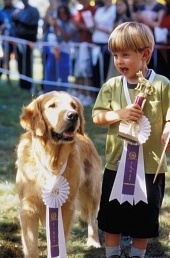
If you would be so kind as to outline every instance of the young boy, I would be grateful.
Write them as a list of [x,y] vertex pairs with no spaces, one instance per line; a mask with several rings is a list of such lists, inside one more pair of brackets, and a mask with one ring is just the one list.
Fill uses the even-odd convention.
[[[170,81],[166,78],[160,75],[156,74],[153,70],[149,70],[147,66],[150,60],[154,47],[154,40],[153,35],[149,28],[143,24],[135,22],[125,22],[115,28],[110,36],[108,44],[110,50],[114,57],[114,62],[116,69],[123,75],[112,78],[103,85],[98,95],[92,112],[93,122],[97,125],[101,126],[105,125],[109,126],[106,143],[106,162],[103,180],[101,202],[98,217],[98,224],[100,229],[104,231],[105,243],[106,257],[120,257],[121,253],[120,246],[121,235],[130,236],[132,239],[132,245],[130,253],[130,257],[138,257],[143,258],[145,255],[148,239],[159,235],[159,213],[164,195],[166,164],[166,159],[164,158],[161,168],[155,182],[153,183],[155,175],[166,140],[170,131]],[[135,171],[136,175],[143,165],[143,181],[140,188],[140,178],[137,174],[136,176],[139,180],[138,186],[144,197],[135,202],[135,196],[132,204],[128,201],[129,196],[127,193],[123,201],[116,196],[111,198],[111,193],[114,187],[117,187],[115,193],[117,196],[117,191],[123,191],[123,185],[119,179],[126,169],[125,162],[121,157],[126,148],[132,148],[142,149],[143,157],[139,154],[137,163],[141,164]],[[145,142],[133,145],[128,139],[124,140],[118,137],[120,129],[119,125],[123,122],[131,122],[137,124],[141,121],[144,116],[148,118],[147,127],[150,127],[150,133]],[[139,81],[138,82],[140,70],[151,86],[151,93],[147,94],[145,104],[143,108],[134,101],[140,92],[135,89]],[[125,170],[120,166],[124,161]],[[137,187],[137,178],[133,188]],[[166,150],[170,149],[169,143]],[[137,191],[136,195],[140,194]],[[120,193],[121,197],[124,194]],[[117,180],[115,185],[113,183]]]

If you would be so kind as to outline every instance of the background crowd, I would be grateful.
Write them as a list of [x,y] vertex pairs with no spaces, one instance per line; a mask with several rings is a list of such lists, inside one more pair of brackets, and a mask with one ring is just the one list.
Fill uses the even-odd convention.
[[[43,68],[43,79],[46,81],[59,81],[65,83],[69,82],[69,75],[73,76],[75,80],[75,84],[82,85],[92,86],[99,89],[105,80],[117,74],[113,64],[113,58],[108,50],[108,39],[113,29],[118,25],[124,22],[133,20],[144,23],[150,27],[154,35],[156,43],[156,48],[153,56],[149,64],[150,68],[156,69],[157,73],[160,73],[170,78],[169,67],[170,69],[170,50],[168,49],[170,38],[170,0],[163,1],[149,0],[119,0],[115,1],[109,0],[96,0],[96,2],[85,0],[78,0],[74,5],[70,2],[65,0],[49,0],[49,5],[43,18],[38,9],[30,5],[28,0],[22,0],[23,8],[18,8],[14,5],[13,0],[3,0],[3,6],[0,12],[0,34],[14,37],[29,41],[33,43],[39,40],[53,44],[53,46],[48,45],[44,47],[42,52]],[[15,53],[18,64],[19,73],[28,77],[32,77],[32,44],[18,44]],[[0,63],[1,67],[9,68],[9,61],[12,54],[14,54],[14,46],[12,42],[8,43],[2,40],[2,50],[4,54],[0,59]],[[91,105],[96,97],[96,92],[86,90],[80,87],[81,89],[72,91],[72,94],[76,95],[84,105]],[[65,87],[59,87],[57,88],[46,83],[42,87],[42,92],[47,92],[53,90],[70,90]],[[19,87],[26,89],[31,89],[31,82],[22,78],[19,81]],[[43,35],[41,39],[37,38],[40,18],[43,19]],[[74,42],[74,49],[71,47]]]

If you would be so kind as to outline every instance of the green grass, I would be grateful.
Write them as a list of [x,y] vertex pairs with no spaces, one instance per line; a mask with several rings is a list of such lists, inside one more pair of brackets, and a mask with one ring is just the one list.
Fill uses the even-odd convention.
[[[15,164],[16,157],[15,152],[16,146],[19,140],[20,135],[23,131],[19,123],[19,117],[23,106],[28,104],[31,100],[31,94],[27,91],[22,90],[17,87],[17,82],[13,81],[11,85],[8,85],[3,82],[0,83],[0,88],[1,92],[0,97],[0,207],[1,205],[0,214],[0,258],[19,258],[23,257],[20,236],[20,227],[18,217],[18,198],[15,186],[15,177],[16,173]],[[160,223],[161,227],[160,232],[160,237],[156,239],[152,239],[149,244],[147,251],[147,257],[156,257],[163,258],[170,257],[170,243],[169,239],[170,225],[170,208],[169,204],[170,196],[170,176],[168,172],[166,180],[166,191],[160,218]],[[87,248],[86,245],[87,229],[86,224],[80,221],[77,210],[73,229],[68,244],[68,258],[99,258],[104,255],[103,234],[99,231],[100,236],[103,247],[98,249],[92,248]],[[92,123],[91,116],[91,108],[87,107],[84,111],[86,122],[85,128],[88,134],[93,141],[102,159],[104,165],[105,140],[107,128],[101,127],[97,127]],[[47,257],[46,248],[46,242],[44,229],[40,226],[39,242],[40,258],[43,258]]]

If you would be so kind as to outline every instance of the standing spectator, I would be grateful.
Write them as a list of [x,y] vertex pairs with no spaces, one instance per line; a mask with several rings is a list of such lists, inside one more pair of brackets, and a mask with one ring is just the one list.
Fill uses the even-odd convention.
[[55,19],[57,18],[57,14],[58,0],[49,0],[49,7],[48,7],[44,17],[43,32],[44,36],[43,41],[46,41],[47,39],[48,33],[51,32],[51,24],[49,22],[49,17],[53,17]]
[[78,11],[74,18],[74,22],[78,30],[79,34],[78,42],[83,43],[81,42],[85,42],[92,43],[92,36],[93,22],[93,18],[96,11],[96,7],[90,5],[89,0],[78,0],[79,4],[83,5],[82,6],[82,9],[78,10]]
[[[157,63],[157,69],[160,71],[158,72],[164,75],[170,79],[170,50],[168,47],[166,50],[165,46],[170,44],[170,0],[167,0],[166,3],[166,11],[158,28],[158,34],[159,38],[160,36],[163,32],[162,39],[164,39],[164,42],[161,43],[164,45],[164,48],[159,50],[157,50],[158,57],[159,59]],[[161,59],[161,64],[160,61],[160,57]]]
[[[94,16],[94,29],[93,33],[92,38],[93,43],[99,46],[101,50],[103,58],[103,67],[101,67],[103,70],[103,81],[105,81],[107,77],[110,61],[110,53],[108,50],[108,38],[114,27],[114,23],[116,18],[116,5],[112,3],[112,0],[103,0],[104,5],[103,6],[98,8]],[[99,75],[101,75],[100,70],[100,65],[99,58],[96,64],[93,68],[93,78],[94,86],[100,88],[102,83],[101,79]]]
[[[89,46],[88,48],[88,43],[92,43],[92,33],[94,24],[93,19],[94,15],[96,11],[96,7],[90,5],[89,0],[78,0],[78,2],[82,5],[82,9],[78,10],[78,11],[74,18],[74,24],[75,24],[78,31],[78,37],[79,47],[76,52],[77,52],[75,64],[75,70],[74,74],[76,79],[75,81],[77,83],[75,84],[92,86],[93,84],[92,60],[91,48]],[[87,105],[92,103],[92,100],[91,93],[87,91],[83,90],[79,90],[77,94],[79,99],[82,103],[83,105]]]
[[159,26],[165,13],[165,9],[166,9],[165,5],[164,5],[160,3],[155,0],[145,0],[145,2],[138,7],[138,12],[136,16],[134,19],[139,22],[141,22],[145,24],[151,28],[154,32],[154,28],[157,26]]
[[[138,8],[137,14],[136,16],[132,16],[134,17],[136,21],[143,23],[150,27],[153,33],[155,38],[155,43],[157,41],[155,35],[155,30],[160,26],[162,19],[165,14],[166,8],[164,4],[162,4],[155,0],[145,0],[145,2],[144,3],[139,5]],[[164,66],[164,57],[162,56],[162,52],[163,51],[159,50],[157,52],[157,67],[155,67],[154,57],[153,54],[149,64],[149,68],[151,68],[156,69],[157,73],[161,73],[161,74],[165,75],[164,70],[163,72]]]
[[[15,36],[14,29],[14,25],[12,19],[13,12],[17,9],[13,6],[13,0],[4,0],[4,6],[0,11],[0,33],[1,35],[10,36]],[[3,56],[0,62],[0,67],[4,67],[9,70],[9,63],[11,54],[15,51],[14,50],[13,44],[9,43],[8,41],[4,41],[2,45],[3,51]],[[0,73],[0,77],[2,75],[1,71]],[[9,80],[9,75],[8,78]]]
[[[54,18],[55,19],[57,18],[57,14],[58,0],[49,0],[49,5],[46,11],[43,21],[43,40],[45,43],[48,39],[48,35],[49,33],[53,33],[54,28],[50,25],[48,20],[50,16]],[[48,48],[47,47],[43,47],[42,52],[42,58],[43,76],[43,80],[45,77],[45,68],[48,55],[46,50],[48,50]],[[41,89],[39,93],[40,95],[43,92],[44,86],[45,85],[41,85]]]
[[[31,42],[36,42],[37,36],[38,25],[39,17],[39,13],[37,9],[38,8],[33,7],[28,4],[28,0],[22,0],[23,4],[24,4],[24,8],[19,10],[19,8],[13,15],[13,20],[15,24],[15,33],[16,37],[27,40]],[[19,73],[23,75],[25,75],[29,77],[32,77],[32,49],[31,44],[26,44],[28,45],[20,45],[17,49],[17,57]],[[20,79],[19,84],[20,87],[24,89],[31,89],[31,82],[29,82],[23,79]]]
[[[62,82],[67,83],[68,81],[68,77],[70,73],[70,62],[71,64],[70,55],[70,48],[69,43],[71,42],[75,42],[77,39],[77,32],[75,27],[71,20],[71,16],[70,11],[68,6],[67,6],[62,5],[58,7],[57,14],[57,19],[53,18],[54,17],[49,16],[48,20],[49,24],[53,27],[53,32],[55,37],[56,45],[58,44],[58,46],[54,47],[47,47],[47,59],[45,69],[45,80],[54,81],[60,80]],[[44,92],[48,92],[49,91],[58,89],[59,90],[63,90],[67,91],[67,87],[62,87],[56,88],[56,86],[44,85]]]
[[115,27],[124,22],[126,22],[132,20],[131,17],[130,8],[128,2],[128,0],[117,0],[116,5],[116,15],[115,24],[114,28]]
[[[116,3],[116,17],[114,25],[114,28],[120,24],[124,22],[126,22],[132,20],[131,17],[131,12],[129,2],[128,0],[117,0]],[[114,56],[111,56],[109,68],[109,69],[106,80],[107,79],[110,79],[112,77],[120,75],[116,68],[114,64],[113,57]]]
[[158,27],[158,39],[159,37],[159,31],[162,36],[161,38],[160,36],[160,43],[162,43],[169,44],[170,42],[170,0],[166,0],[165,8],[165,13],[161,20],[161,21]]
[[160,27],[163,28],[167,28],[168,30],[168,40],[169,42],[170,28],[170,0],[166,0],[166,6],[165,15],[164,15],[160,24]]
[[144,2],[143,0],[132,0],[130,1],[131,5],[130,3],[131,14],[132,20],[137,21],[138,17],[139,11],[143,6]]

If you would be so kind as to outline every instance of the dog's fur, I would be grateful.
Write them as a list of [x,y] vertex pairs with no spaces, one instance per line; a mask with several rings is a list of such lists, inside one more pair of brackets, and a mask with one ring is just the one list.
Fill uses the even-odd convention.
[[[99,247],[98,232],[96,219],[101,192],[101,160],[92,142],[84,132],[84,125],[83,108],[78,99],[65,92],[58,92],[54,91],[49,93],[43,94],[33,101],[26,107],[24,107],[20,118],[20,122],[23,128],[27,130],[21,137],[17,150],[17,163],[16,161],[17,170],[16,183],[20,201],[20,219],[22,234],[23,251],[26,258],[35,258],[39,257],[38,252],[38,230],[39,218],[44,224],[45,220],[45,206],[42,200],[42,190],[49,172],[58,175],[63,164],[67,161],[67,165],[62,175],[68,180],[70,188],[70,193],[66,202],[62,207],[62,212],[65,236],[67,240],[71,227],[77,198],[79,201],[82,218],[88,223],[88,238],[87,242],[88,246],[94,246]],[[42,173],[46,170],[46,174]]]

